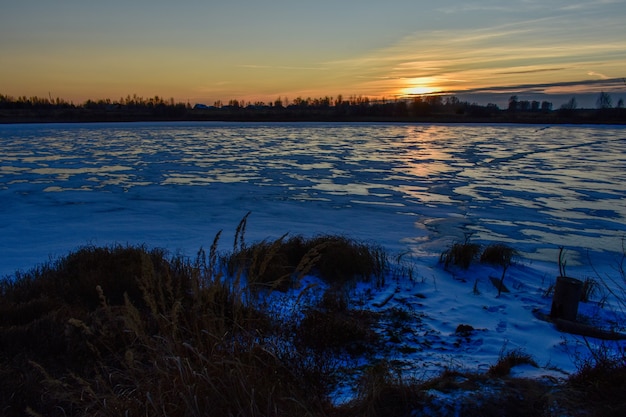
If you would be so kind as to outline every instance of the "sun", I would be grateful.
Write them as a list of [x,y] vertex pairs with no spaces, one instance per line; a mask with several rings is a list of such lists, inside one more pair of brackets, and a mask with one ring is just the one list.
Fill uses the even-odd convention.
[[425,86],[415,86],[413,87],[408,87],[403,89],[402,91],[403,95],[423,95],[431,93],[435,91],[435,89],[431,87]]
[[435,80],[430,77],[420,77],[418,78],[414,78],[407,80],[409,84],[401,89],[401,95],[408,96],[421,95],[430,94],[435,92],[439,90],[439,88],[435,87]]

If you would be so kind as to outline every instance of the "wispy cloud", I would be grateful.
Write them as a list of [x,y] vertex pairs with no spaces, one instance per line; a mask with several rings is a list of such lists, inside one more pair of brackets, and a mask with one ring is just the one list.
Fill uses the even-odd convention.
[[604,74],[598,73],[594,71],[589,71],[587,74],[590,76],[597,76],[604,80],[606,80],[610,78]]
[[611,78],[613,79],[591,80],[586,80],[562,82],[527,84],[521,84],[502,86],[497,86],[481,87],[463,90],[463,93],[507,93],[540,92],[557,92],[560,90],[574,90],[582,92],[605,90],[621,89],[625,86],[623,78]]
[[301,66],[292,66],[270,65],[245,64],[241,64],[236,67],[253,69],[276,70],[291,70],[322,71],[326,71],[330,68],[319,66],[321,67]]
[[[508,75],[527,74],[531,74],[544,72],[561,71],[566,69],[566,67],[560,67],[556,68],[540,68],[523,70],[511,71],[502,71],[497,74]],[[589,75],[593,75],[590,72]]]
[[[448,30],[420,31],[405,37],[389,47],[375,51],[369,55],[328,64],[332,66],[343,66],[356,73],[358,78],[368,80],[365,86],[372,91],[401,90],[416,79],[430,79],[435,86],[443,90],[466,91],[479,90],[499,85],[506,89],[532,85],[538,88],[551,88],[596,85],[586,81],[591,76],[607,80],[620,78],[626,67],[626,38],[614,36],[611,32],[594,32],[598,22],[578,22],[574,17],[532,16],[524,20],[515,20],[488,27]],[[611,29],[616,22],[608,18],[604,23]]]
[[464,14],[470,12],[489,12],[510,13],[522,11],[528,12],[528,9],[545,7],[545,2],[517,0],[519,1],[503,3],[499,1],[483,1],[470,1],[460,2],[456,4],[435,8],[438,11],[445,14]]

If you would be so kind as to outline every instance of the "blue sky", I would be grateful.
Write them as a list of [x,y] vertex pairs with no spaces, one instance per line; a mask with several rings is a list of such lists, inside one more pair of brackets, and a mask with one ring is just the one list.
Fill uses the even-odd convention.
[[178,101],[211,103],[216,100],[268,101],[283,98],[360,95],[377,98],[444,91],[482,101],[506,100],[512,93],[524,98],[553,98],[556,105],[576,94],[583,101],[586,93],[610,92],[616,99],[626,94],[626,13],[626,0],[549,1],[521,0],[514,2],[475,0],[404,1],[265,1],[233,0],[228,2],[139,0],[117,1],[34,0],[0,1],[0,93],[16,96],[59,96],[79,103],[89,98],[118,98],[128,95],[173,97]]

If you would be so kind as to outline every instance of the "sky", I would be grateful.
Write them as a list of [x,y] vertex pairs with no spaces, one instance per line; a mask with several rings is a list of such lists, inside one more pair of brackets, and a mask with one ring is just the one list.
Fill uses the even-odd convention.
[[504,103],[512,95],[531,100],[545,98],[554,100],[555,107],[575,96],[581,104],[591,104],[601,90],[610,93],[614,101],[626,96],[626,0],[520,0],[507,2],[491,0],[449,0],[427,1],[405,0],[313,1],[279,0],[256,1],[146,0],[0,0],[0,94],[15,96],[60,97],[78,104],[90,99],[109,98],[113,100],[128,96],[173,98],[181,102],[212,104],[216,100],[268,101],[312,97],[363,96],[388,99],[416,94],[444,92],[470,101]]

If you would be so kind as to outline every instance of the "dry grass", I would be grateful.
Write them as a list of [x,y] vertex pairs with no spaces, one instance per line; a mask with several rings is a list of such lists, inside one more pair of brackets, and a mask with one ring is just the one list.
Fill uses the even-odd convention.
[[351,403],[340,407],[334,415],[341,416],[368,416],[372,417],[425,415],[432,416],[491,416],[528,417],[562,415],[585,415],[570,407],[569,399],[561,394],[558,388],[546,381],[504,377],[497,378],[482,374],[464,373],[456,371],[446,370],[436,377],[425,381],[413,380],[400,377],[386,361],[371,367],[364,375],[359,386],[359,396]]
[[[568,415],[619,415],[626,410],[623,398],[626,364],[622,358],[603,356],[599,353],[565,384],[559,385],[510,377],[510,367],[534,361],[520,351],[508,352],[484,375],[446,371],[436,378],[424,381],[408,379],[384,360],[367,368],[361,377],[356,398],[343,406],[332,405],[331,392],[348,358],[372,360],[372,353],[380,354],[384,341],[374,329],[381,317],[366,310],[354,309],[350,302],[349,284],[359,279],[381,281],[387,267],[385,254],[378,248],[341,237],[283,238],[248,246],[243,239],[245,220],[239,228],[234,251],[224,259],[217,252],[218,233],[208,254],[201,250],[193,261],[158,250],[135,247],[84,248],[0,284],[0,415],[93,416],[147,415],[162,416],[395,416],[418,415],[428,409],[430,415],[481,415],[548,416],[555,410]],[[270,314],[256,296],[260,289],[279,289],[309,273],[317,273],[330,283],[328,291],[287,318]],[[434,392],[461,396],[451,402],[440,403]],[[233,274],[224,275],[224,264],[231,267]],[[410,315],[395,312],[398,321]],[[341,256],[352,261],[341,263]],[[472,330],[461,326],[459,332]]]
[[568,381],[566,386],[571,394],[573,406],[593,411],[594,415],[602,416],[607,415],[626,415],[626,399],[623,394],[626,390],[626,350],[616,351],[605,344],[593,346],[585,339],[591,355],[588,359],[579,362],[578,371]]
[[233,275],[244,274],[250,287],[284,290],[292,287],[299,276],[311,272],[331,284],[340,286],[360,280],[365,281],[376,280],[377,285],[383,285],[388,263],[387,256],[381,247],[356,241],[345,237],[324,235],[311,238],[299,236],[288,237],[285,235],[273,241],[264,241],[250,245],[239,245],[226,259],[228,274]]
[[[92,415],[99,416],[138,415],[197,416],[211,410],[216,415],[324,415],[330,406],[329,392],[336,375],[336,352],[360,353],[369,350],[376,337],[371,327],[375,318],[363,311],[351,311],[344,285],[357,280],[383,279],[386,257],[382,249],[337,236],[322,236],[311,239],[297,237],[247,245],[244,240],[246,216],[238,226],[233,253],[225,258],[217,255],[218,233],[208,255],[202,248],[193,262],[157,249],[115,246],[108,248],[85,247],[60,259],[0,283],[0,401],[3,415]],[[319,304],[306,308],[301,319],[271,317],[257,301],[259,290],[284,290],[312,271],[332,283],[334,288],[321,298]],[[223,276],[221,265],[227,265],[231,275]]]
[[181,258],[165,259],[163,251],[148,251],[143,248],[114,247],[106,249],[84,248],[52,265],[3,284],[0,305],[3,312],[15,311],[24,313],[3,315],[0,331],[2,385],[0,401],[5,415],[22,415],[26,409],[46,415],[137,415],[142,414],[175,416],[206,415],[206,410],[214,410],[215,415],[320,415],[323,405],[324,379],[318,377],[319,368],[313,368],[287,348],[266,342],[277,337],[273,320],[245,299],[243,289],[211,273],[213,266],[200,263],[193,264]]
[[312,350],[318,352],[328,351],[338,354],[347,354],[353,356],[357,356],[374,353],[374,348],[378,345],[379,335],[371,328],[378,318],[376,314],[363,310],[354,310],[332,311],[310,308],[304,312],[304,316],[296,329],[296,347],[303,351]]
[[482,253],[480,257],[480,262],[499,266],[505,268],[511,265],[513,258],[518,255],[516,250],[504,244],[500,243],[494,243],[486,246]]
[[383,361],[370,367],[364,374],[359,383],[357,399],[350,404],[342,408],[340,415],[347,416],[381,417],[386,416],[403,416],[418,415],[417,410],[422,409],[425,404],[426,393],[419,385],[395,375],[388,362]]
[[480,257],[480,262],[502,267],[502,274],[498,286],[498,296],[500,296],[502,291],[504,291],[504,280],[507,269],[512,263],[513,258],[517,255],[517,251],[507,245],[499,243],[495,243],[487,246],[483,251]]
[[530,355],[518,349],[517,349],[506,352],[503,352],[497,362],[488,369],[487,375],[494,377],[501,377],[508,376],[512,368],[519,365],[530,365],[534,367],[538,367],[538,365]]
[[455,265],[464,269],[468,269],[470,265],[477,257],[480,252],[480,245],[466,241],[463,243],[454,243],[445,251],[440,255],[440,262],[444,263],[445,268],[447,268],[451,265]]

